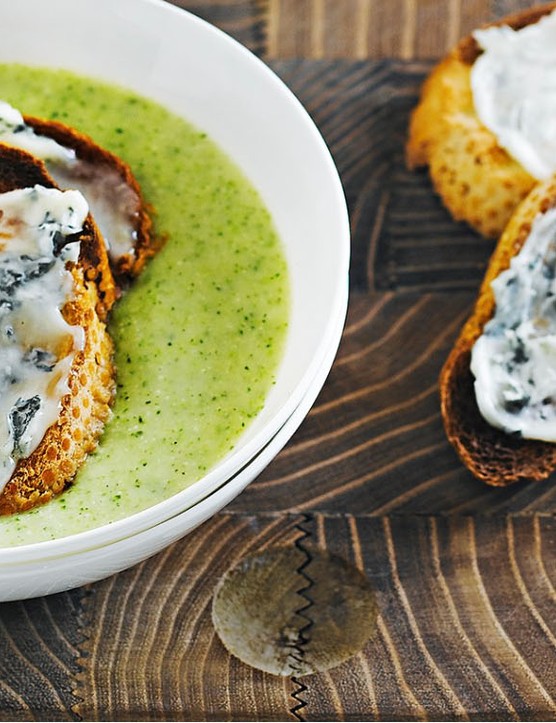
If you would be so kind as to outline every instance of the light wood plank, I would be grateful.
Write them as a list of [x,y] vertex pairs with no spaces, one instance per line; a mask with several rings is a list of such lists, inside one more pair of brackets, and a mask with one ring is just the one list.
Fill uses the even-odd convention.
[[292,544],[301,534],[296,525],[302,519],[288,516],[259,520],[254,517],[232,518],[227,515],[220,515],[193,532],[184,540],[152,559],[128,571],[95,585],[87,607],[90,622],[84,660],[85,665],[77,693],[83,701],[76,710],[86,720],[152,719],[203,720],[209,719],[262,720],[273,710],[277,718],[286,716],[295,703],[290,694],[296,688],[291,682],[250,668],[229,655],[216,636],[211,619],[212,596],[216,584],[225,571],[247,555],[278,545]]
[[441,57],[461,38],[480,25],[511,12],[531,6],[529,0],[391,0],[387,2],[380,0],[306,0],[269,0],[267,22],[269,30],[266,57],[270,59],[304,58],[319,59],[325,58],[374,59],[384,58],[417,59],[433,59]]
[[[301,518],[220,514],[170,549],[130,571],[95,586],[86,602],[88,643],[82,647],[88,653],[75,695],[83,700],[73,711],[88,720],[162,719],[195,720],[285,720],[295,717],[304,720],[479,719],[483,720],[552,719],[556,715],[553,643],[538,619],[553,626],[556,522],[551,518],[390,517],[318,515]],[[230,656],[215,636],[211,621],[210,601],[215,587],[226,568],[250,554],[293,544],[301,538],[310,558],[302,573],[316,586],[327,569],[319,563],[312,566],[311,550],[324,549],[363,571],[375,592],[379,614],[378,628],[368,630],[369,640],[353,658],[328,672],[312,674],[296,680],[261,673]],[[299,625],[326,618],[307,589],[303,595],[311,601]],[[537,585],[540,569],[545,570],[543,584]],[[516,585],[516,564],[521,582]]]
[[[350,536],[370,580],[375,586],[382,617],[377,636],[369,641],[362,654],[368,666],[365,671],[356,659],[332,671],[327,679],[314,675],[305,679],[306,720],[333,719],[332,695],[350,701],[349,714],[356,720],[440,719],[511,720],[553,719],[556,714],[556,681],[553,670],[554,651],[546,651],[547,639],[539,627],[530,626],[531,609],[515,586],[506,541],[507,528],[516,520],[407,518],[377,519],[354,517],[350,525]],[[518,526],[524,534],[520,539],[525,545],[519,560],[526,577],[539,566],[539,558],[533,549],[532,520],[519,519]],[[325,517],[326,538],[331,549],[343,550],[346,533],[346,521],[335,517]],[[553,545],[556,530],[553,520],[542,520],[543,546]],[[555,596],[545,589],[535,604],[554,610]],[[494,557],[492,548],[500,545],[500,554]],[[537,594],[534,581],[527,594]]]
[[182,8],[215,25],[235,38],[255,53],[262,55],[266,53],[266,27],[268,19],[266,0],[259,0],[254,2],[250,0],[169,0],[175,5]]

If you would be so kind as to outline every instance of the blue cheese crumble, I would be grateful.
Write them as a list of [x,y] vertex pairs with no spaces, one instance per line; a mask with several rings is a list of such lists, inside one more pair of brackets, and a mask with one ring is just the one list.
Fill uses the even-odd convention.
[[473,65],[471,72],[471,83],[475,108],[480,120],[497,137],[498,143],[536,179],[546,179],[556,171],[556,76],[554,69],[556,62],[556,10],[518,31],[506,26],[496,26],[476,31],[472,34],[483,51]]
[[472,351],[471,371],[475,377],[475,393],[480,412],[487,422],[505,432],[526,438],[556,442],[556,208],[539,215],[533,222],[530,233],[519,254],[513,257],[509,268],[498,276],[492,283],[496,304],[495,314],[485,327],[482,335],[476,342]]
[[63,307],[74,295],[74,281],[67,262],[77,263],[80,251],[80,235],[88,210],[87,202],[78,191],[62,191],[37,186],[0,194],[0,491],[9,480],[19,459],[28,457],[38,446],[47,430],[59,417],[63,396],[69,392],[69,376],[76,351],[84,349],[84,331],[81,327],[69,325],[63,315]]

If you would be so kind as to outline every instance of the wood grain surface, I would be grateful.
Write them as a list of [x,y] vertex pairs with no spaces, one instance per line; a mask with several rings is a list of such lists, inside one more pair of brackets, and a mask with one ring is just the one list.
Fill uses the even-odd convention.
[[[224,512],[160,555],[86,590],[1,606],[2,649],[11,651],[3,666],[1,691],[4,719],[117,720],[381,720],[417,719],[456,720],[554,720],[556,694],[554,593],[556,582],[556,529],[554,519],[540,516],[483,518],[465,516],[279,515],[240,515]],[[360,654],[333,670],[295,680],[273,676],[250,667],[228,654],[215,634],[209,614],[214,587],[226,569],[248,555],[292,542],[308,535],[314,545],[338,555],[363,570],[376,593],[380,614],[376,631]],[[33,708],[17,691],[33,691]]]
[[269,8],[266,51],[268,58],[281,58],[300,57],[318,59],[329,58],[373,59],[386,57],[403,59],[436,58],[446,52],[463,36],[479,25],[525,6],[520,0],[381,0],[267,0]]
[[[353,224],[349,312],[337,360],[316,404],[290,443],[256,481],[221,513],[154,558],[102,582],[52,597],[0,605],[0,720],[556,720],[556,488],[554,481],[496,489],[484,487],[464,469],[442,433],[436,377],[469,310],[493,245],[449,218],[432,190],[427,174],[406,171],[403,150],[409,114],[432,62],[472,27],[530,4],[521,0],[183,0],[174,2],[224,29],[266,60],[300,98],[320,128],[339,168]],[[339,556],[365,573],[377,597],[378,622],[363,650],[334,670],[299,678],[277,677],[248,666],[229,654],[215,633],[210,614],[213,591],[226,570],[250,555],[282,545],[306,549],[309,561],[303,572],[311,578],[311,550],[315,547]]]
[[78,660],[81,655],[81,646],[85,640],[82,600],[90,593],[85,589],[79,589],[64,594],[24,601],[0,604],[0,719],[5,720],[74,720],[73,707],[79,700],[75,693],[80,666]]

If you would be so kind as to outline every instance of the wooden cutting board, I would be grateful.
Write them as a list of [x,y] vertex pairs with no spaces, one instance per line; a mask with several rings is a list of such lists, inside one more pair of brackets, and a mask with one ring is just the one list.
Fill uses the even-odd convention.
[[[410,173],[404,168],[403,149],[409,110],[414,106],[422,80],[432,65],[458,38],[477,25],[527,5],[523,0],[182,0],[177,3],[226,30],[261,56],[296,93],[320,127],[340,170],[350,210],[353,235],[350,308],[339,355],[317,403],[293,439],[266,471],[229,507],[162,554],[108,580],[52,597],[0,605],[0,720],[42,720],[556,720],[556,486],[554,481],[499,489],[486,489],[463,469],[442,432],[437,389],[438,372],[473,299],[492,246],[449,218],[432,192],[426,173]],[[214,590],[229,566],[278,546],[306,551],[305,579],[311,581],[311,556],[326,550],[364,574],[375,596],[377,616],[366,645],[353,657],[331,670],[306,676],[275,677],[231,657],[216,634],[210,614]],[[290,575],[300,577],[300,564],[292,563]],[[305,615],[318,619],[318,606]]]

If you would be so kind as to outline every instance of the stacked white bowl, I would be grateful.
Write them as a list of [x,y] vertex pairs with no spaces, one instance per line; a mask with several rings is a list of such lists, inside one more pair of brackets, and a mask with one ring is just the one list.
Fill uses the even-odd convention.
[[[256,57],[225,34],[192,15],[158,0],[17,0],[0,0],[3,35],[0,62],[16,62],[63,68],[117,83],[155,100],[207,132],[235,162],[258,190],[272,215],[282,241],[288,263],[292,296],[288,336],[275,384],[262,411],[231,452],[204,477],[167,500],[125,519],[81,533],[51,541],[0,549],[0,602],[61,591],[110,575],[157,552],[217,512],[259,474],[293,434],[313,404],[330,370],[341,336],[347,307],[349,252],[349,224],[342,187],[329,151],[310,117],[286,86]],[[95,42],[84,43],[75,28],[87,28],[88,38],[102,38],[102,53]],[[55,42],[45,28],[54,28],[60,41]],[[144,47],[149,46],[150,62],[145,64]],[[128,31],[131,17],[135,34]]]

